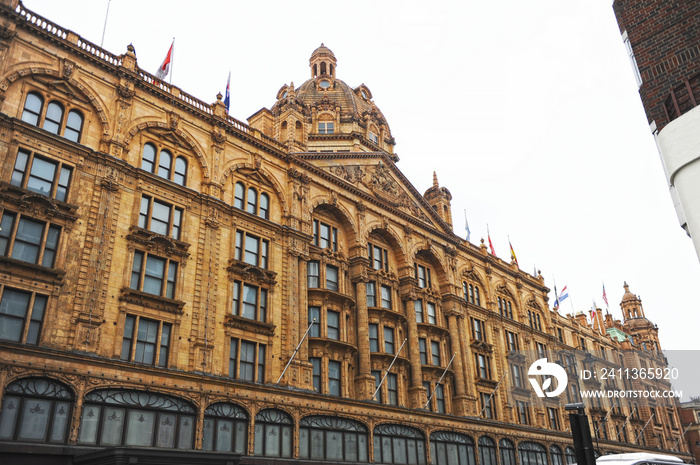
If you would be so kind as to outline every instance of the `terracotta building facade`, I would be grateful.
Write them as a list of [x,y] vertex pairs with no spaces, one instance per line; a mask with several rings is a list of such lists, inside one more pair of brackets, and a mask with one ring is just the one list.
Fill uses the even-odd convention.
[[[398,169],[392,133],[368,86],[351,87],[339,79],[336,55],[323,44],[310,55],[310,78],[299,86],[283,85],[270,109],[263,108],[243,123],[228,115],[220,95],[208,104],[140,69],[134,47],[116,56],[11,0],[0,1],[0,215],[0,455],[5,463],[276,463],[318,462],[502,465],[563,465],[574,460],[568,421],[559,403],[535,407],[520,351],[534,351],[566,366],[571,382],[565,401],[578,401],[578,368],[583,358],[612,366],[665,366],[656,326],[645,317],[640,300],[626,288],[621,301],[624,323],[598,313],[591,325],[583,314],[563,316],[550,308],[544,280],[488,253],[487,246],[468,243],[452,232],[451,193],[433,177],[433,186],[421,195]],[[676,409],[603,401],[587,406],[600,453],[661,449],[687,456]]]

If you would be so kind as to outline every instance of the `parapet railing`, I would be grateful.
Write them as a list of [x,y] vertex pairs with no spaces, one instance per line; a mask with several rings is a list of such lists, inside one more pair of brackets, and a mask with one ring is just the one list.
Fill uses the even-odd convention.
[[[73,43],[84,52],[103,61],[115,66],[122,66],[122,57],[113,54],[95,44],[31,11],[25,8],[23,4],[19,2],[15,12],[28,23],[59,39]],[[136,73],[143,81],[165,92],[170,94],[184,104],[194,108],[209,115],[214,115],[213,106],[191,95],[145,71],[137,67]],[[286,151],[285,146],[279,142],[229,115],[225,115],[225,120],[232,128],[258,139],[282,151]]]

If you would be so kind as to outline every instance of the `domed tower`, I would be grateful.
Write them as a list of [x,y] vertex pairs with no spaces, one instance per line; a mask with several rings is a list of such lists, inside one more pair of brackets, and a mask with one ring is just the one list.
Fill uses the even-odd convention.
[[658,334],[658,327],[646,318],[644,312],[641,301],[639,297],[630,292],[628,284],[625,281],[624,286],[625,291],[620,304],[624,318],[623,329],[633,337],[635,344],[645,350],[660,350]]
[[[311,77],[296,89],[291,85],[285,85],[277,92],[277,100],[270,110],[262,109],[248,119],[250,125],[255,128],[287,145],[290,152],[383,152],[392,154],[395,142],[386,119],[374,102],[372,94],[368,87],[362,84],[354,88],[337,78],[337,60],[333,52],[323,44],[311,53],[309,64]],[[391,159],[399,160],[393,154]]]
[[451,201],[452,197],[450,191],[444,187],[439,187],[437,176],[435,172],[433,174],[433,186],[428,189],[423,195],[426,200],[438,214],[442,220],[452,228],[453,226],[451,208]]

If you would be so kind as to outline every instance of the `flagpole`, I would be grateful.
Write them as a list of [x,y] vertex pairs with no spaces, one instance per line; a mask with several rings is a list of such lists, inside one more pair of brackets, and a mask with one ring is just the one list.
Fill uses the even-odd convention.
[[447,372],[447,371],[451,365],[456,355],[456,352],[452,357],[450,361],[444,371],[441,377],[437,383],[435,388],[427,400],[426,404],[423,406],[425,410],[428,406],[437,389],[437,386],[439,386]]
[[628,417],[627,415],[627,417],[625,422],[622,426],[618,432],[617,436],[616,436],[615,440],[616,442],[620,435],[624,430],[624,429],[629,421],[629,420],[637,409],[637,407],[635,407]]
[[313,318],[302,338],[296,348],[294,352],[290,358],[278,380],[275,384],[278,385],[284,375],[289,367],[291,363],[307,336],[314,323],[316,322],[316,318]]
[[485,410],[487,405],[490,405],[493,396],[499,387],[501,383],[505,377],[507,373],[507,370],[504,370],[504,372],[501,378],[492,392],[489,396],[488,401],[484,403],[484,405],[481,411],[478,416],[479,419]]
[[637,436],[635,440],[635,445],[639,445],[638,444],[639,439],[645,430],[651,420],[654,418],[655,414],[652,414],[648,421],[646,422],[644,426],[640,432]]
[[371,399],[374,400],[378,392],[389,373],[395,362],[403,347],[407,341],[407,338],[405,338],[401,346],[394,357],[384,376],[379,384],[376,389]]
[[[675,449],[683,438],[685,434],[688,430],[693,424],[694,423],[690,423],[687,427],[683,432],[674,445],[673,449],[671,450],[675,450]],[[679,451],[680,453],[680,449],[679,447]]]
[[101,49],[103,46],[108,18],[109,11],[111,0],[108,0],[108,2],[105,19],[103,29],[102,37],[100,45]]

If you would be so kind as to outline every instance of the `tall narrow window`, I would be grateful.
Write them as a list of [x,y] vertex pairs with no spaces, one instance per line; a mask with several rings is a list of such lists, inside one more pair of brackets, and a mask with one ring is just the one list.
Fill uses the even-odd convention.
[[376,307],[376,283],[374,282],[370,282],[366,283],[366,290],[367,306],[370,307]]
[[423,323],[424,321],[423,305],[423,301],[419,299],[419,300],[414,301],[414,305],[416,318],[416,322],[419,323]]
[[437,322],[436,307],[434,303],[430,302],[427,303],[428,319],[428,323],[431,324],[437,324]]
[[340,313],[333,311],[329,310],[325,313],[327,313],[327,339],[340,340]]
[[49,102],[44,120],[43,128],[48,131],[54,134],[59,134],[61,127],[63,118],[64,110],[63,106],[55,101]]
[[398,405],[398,376],[393,373],[388,373],[386,378],[388,403],[390,405]]
[[320,277],[319,262],[317,261],[308,261],[307,264],[307,288],[319,288],[320,281]]
[[420,360],[422,365],[427,365],[427,343],[425,338],[419,338],[419,354]]
[[394,340],[394,328],[386,326],[384,328],[384,352],[388,354],[394,354],[395,349]]
[[641,74],[630,42],[626,29],[622,35],[623,42],[627,51],[628,56],[633,70],[634,77],[638,87],[640,87],[642,83],[642,79]]
[[245,189],[243,183],[237,182],[234,189],[234,207],[240,209],[244,209]]
[[317,306],[309,306],[308,309],[308,324],[312,326],[309,332],[309,337],[321,337],[320,324],[320,316],[321,308]]
[[326,288],[333,291],[339,291],[339,280],[338,273],[339,271],[337,267],[332,266],[328,265],[326,268]]
[[389,309],[387,310],[392,310],[392,306],[391,289],[389,286],[383,285],[381,286],[382,302],[382,308]]
[[161,177],[166,179],[170,179],[172,159],[171,153],[166,150],[161,150],[159,157],[159,162],[157,175]]
[[42,110],[44,100],[38,93],[34,92],[30,92],[27,96],[21,119],[26,122],[33,125],[38,125],[39,120]]
[[174,172],[173,181],[178,184],[184,186],[186,185],[187,169],[187,162],[185,158],[181,156],[177,156],[175,163],[175,168]]
[[337,361],[330,360],[328,367],[328,379],[329,395],[341,396],[341,363]]
[[267,194],[263,193],[261,194],[260,195],[260,200],[259,211],[258,216],[265,219],[269,219],[269,214],[270,202],[269,197]]
[[440,349],[440,345],[438,341],[431,341],[431,350],[432,364],[435,366],[440,366],[441,364]]
[[338,250],[338,228],[318,220],[314,220],[313,224],[314,230],[314,235],[313,244],[323,249],[327,249],[328,248],[335,252]]
[[257,212],[257,192],[254,188],[249,188],[247,194],[247,212],[252,214],[256,214]]
[[313,388],[315,392],[321,392],[321,358],[315,357],[309,357],[309,361],[311,362],[312,366],[312,382]]
[[374,323],[369,323],[369,344],[370,352],[378,352],[379,350],[378,324]]

